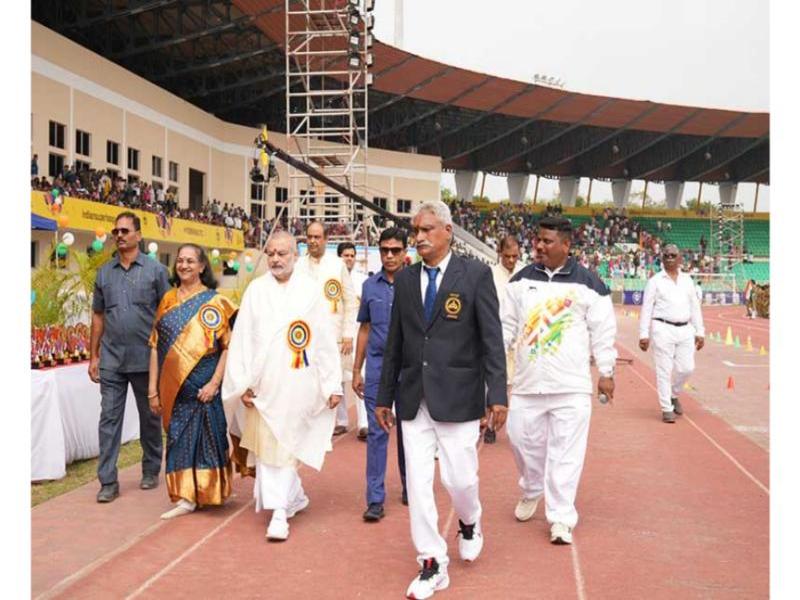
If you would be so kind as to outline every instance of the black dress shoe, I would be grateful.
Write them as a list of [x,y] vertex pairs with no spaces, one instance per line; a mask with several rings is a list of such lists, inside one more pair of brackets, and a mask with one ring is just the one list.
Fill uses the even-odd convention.
[[371,503],[363,514],[363,518],[365,521],[372,522],[378,521],[384,517],[384,509],[383,504],[379,503]]
[[493,429],[487,428],[484,433],[484,436],[483,440],[485,444],[494,444],[496,441],[496,433]]
[[404,489],[402,492],[402,494],[401,501],[403,505],[408,506],[408,500],[407,491]]
[[676,397],[671,398],[673,406],[673,410],[676,415],[683,415],[683,409],[681,404],[678,398]]
[[158,485],[158,475],[143,475],[140,484],[140,489],[147,490],[156,488]]
[[118,483],[102,485],[100,490],[97,495],[97,503],[107,503],[111,502],[119,496],[119,487]]

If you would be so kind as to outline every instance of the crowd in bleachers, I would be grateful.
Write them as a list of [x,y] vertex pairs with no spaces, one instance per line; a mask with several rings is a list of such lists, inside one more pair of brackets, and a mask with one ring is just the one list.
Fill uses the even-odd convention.
[[[661,269],[661,251],[673,227],[670,221],[655,220],[650,231],[641,221],[629,217],[624,209],[603,207],[590,216],[570,217],[574,226],[573,247],[575,256],[581,264],[604,277],[617,278],[646,278]],[[534,212],[531,206],[502,204],[483,210],[469,202],[455,201],[450,203],[453,221],[494,249],[505,235],[514,235],[519,241],[523,261],[529,262],[534,255],[533,243],[536,224],[542,216],[563,214],[561,205],[547,204],[544,211]],[[707,253],[707,241],[703,233],[691,243],[680,245],[684,269],[693,273],[724,273],[728,266]],[[752,256],[744,246],[745,262],[752,262]]]

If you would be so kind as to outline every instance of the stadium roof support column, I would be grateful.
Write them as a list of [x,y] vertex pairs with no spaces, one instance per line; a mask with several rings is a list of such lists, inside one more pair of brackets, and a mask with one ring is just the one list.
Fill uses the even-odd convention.
[[720,204],[724,206],[731,206],[736,204],[738,184],[727,182],[719,183],[719,192]]
[[519,174],[511,174],[507,176],[507,182],[510,204],[522,204],[524,201],[525,193],[528,187],[530,177],[529,175]]
[[575,206],[579,186],[580,178],[574,177],[561,177],[559,180],[559,199],[562,206],[572,207]]
[[680,206],[682,201],[684,189],[684,182],[676,181],[665,181],[666,204],[668,209],[678,209]]
[[628,205],[632,181],[623,179],[618,179],[611,182],[613,202],[616,207],[623,208]]
[[477,171],[463,171],[457,170],[455,174],[456,194],[459,200],[472,201],[477,181],[478,173]]

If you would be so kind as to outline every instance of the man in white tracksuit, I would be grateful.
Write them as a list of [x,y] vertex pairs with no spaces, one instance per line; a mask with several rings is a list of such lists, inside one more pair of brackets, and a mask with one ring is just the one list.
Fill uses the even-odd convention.
[[545,516],[551,525],[550,540],[556,544],[570,544],[578,516],[574,503],[585,457],[591,412],[592,380],[590,370],[590,355],[594,356],[599,373],[598,391],[613,399],[614,380],[616,321],[608,289],[597,276],[578,264],[569,254],[572,231],[571,221],[561,217],[546,217],[539,221],[536,244],[538,262],[521,269],[508,284],[502,314],[503,337],[506,349],[514,352],[515,367],[509,403],[508,433],[520,477],[522,496],[515,509],[515,516],[520,522],[531,519],[542,496],[545,500]]
[[696,292],[696,287],[690,276],[680,270],[681,254],[673,243],[663,248],[662,260],[664,269],[650,278],[645,288],[639,328],[639,345],[641,350],[647,351],[652,339],[658,395],[662,413],[662,420],[666,423],[675,423],[675,414],[682,415],[683,409],[678,398],[682,388],[694,369],[694,352],[704,346],[704,328],[701,308]]

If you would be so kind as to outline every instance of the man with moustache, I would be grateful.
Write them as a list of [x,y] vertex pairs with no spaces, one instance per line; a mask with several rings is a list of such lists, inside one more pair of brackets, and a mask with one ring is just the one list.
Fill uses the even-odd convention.
[[[340,360],[342,364],[347,364],[353,351],[353,340],[355,335],[357,306],[351,278],[346,266],[338,257],[326,253],[327,233],[321,222],[313,221],[306,227],[306,236],[308,253],[298,259],[294,269],[299,273],[304,273],[317,282],[319,293],[328,309],[326,313],[340,348]],[[332,435],[340,435],[347,432],[349,421],[346,403],[341,402],[337,410],[336,425]],[[343,369],[342,381],[349,380]]]
[[230,341],[222,390],[223,402],[235,449],[234,456],[240,471],[255,472],[255,511],[273,510],[266,532],[267,540],[282,541],[289,537],[288,520],[310,504],[297,471],[301,463],[321,471],[326,451],[330,448],[336,408],[342,398],[339,350],[330,322],[327,303],[318,293],[318,283],[294,268],[297,258],[296,241],[287,231],[277,231],[272,235],[266,250],[269,272],[253,280],[246,289]]
[[452,253],[453,228],[451,214],[444,201],[421,202],[412,221],[421,262],[401,271],[395,279],[395,294],[376,407],[376,420],[387,433],[394,421],[391,408],[394,403],[398,419],[403,421],[402,431],[406,462],[411,534],[421,569],[406,591],[409,598],[427,598],[449,586],[447,544],[438,529],[438,515],[433,488],[437,447],[441,481],[449,493],[459,522],[458,543],[460,557],[467,562],[477,559],[483,547],[482,510],[478,492],[478,454],[479,424],[488,404],[497,431],[504,425],[507,409],[505,355],[503,349],[497,296],[489,267],[474,260],[461,257]]
[[677,245],[669,244],[662,249],[663,270],[651,277],[646,284],[641,311],[639,333],[639,346],[642,351],[648,351],[652,339],[658,396],[661,407],[662,421],[669,424],[675,423],[676,415],[683,415],[683,408],[678,398],[684,384],[694,370],[694,352],[704,347],[704,327],[701,308],[693,281],[689,275],[681,271],[681,255]]
[[115,240],[118,254],[98,270],[94,287],[91,320],[89,378],[101,386],[101,411],[99,425],[99,455],[97,473],[101,486],[96,502],[111,503],[119,494],[117,463],[119,453],[128,385],[132,386],[139,414],[140,440],[143,451],[141,489],[157,488],[162,456],[161,418],[149,411],[148,382],[150,353],[149,340],[157,307],[162,297],[171,288],[167,268],[140,252],[139,245],[142,239],[140,218],[127,210],[118,215],[111,233]]
[[[407,235],[403,229],[392,227],[381,232],[378,245],[383,269],[364,283],[358,317],[360,324],[357,339],[353,375],[352,388],[358,396],[364,399],[369,423],[367,438],[367,462],[366,467],[367,489],[366,498],[367,508],[363,515],[364,521],[373,522],[382,519],[384,515],[386,462],[389,434],[377,424],[375,411],[385,345],[387,338],[394,297],[395,277],[403,267],[406,255]],[[402,485],[402,503],[407,504],[404,452],[402,441],[402,432],[399,419],[397,425],[398,461]],[[360,372],[366,356],[366,382]]]

